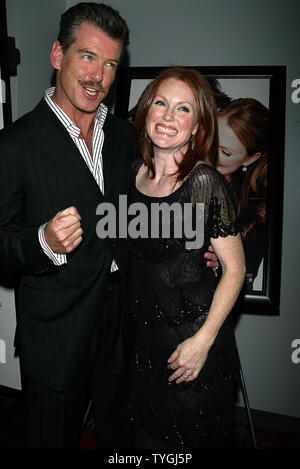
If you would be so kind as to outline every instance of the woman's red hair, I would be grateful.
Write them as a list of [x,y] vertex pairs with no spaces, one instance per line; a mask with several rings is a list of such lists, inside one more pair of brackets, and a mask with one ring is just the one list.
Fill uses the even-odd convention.
[[[188,85],[195,97],[197,108],[197,121],[198,127],[193,139],[190,140],[187,151],[182,160],[178,165],[178,170],[176,174],[177,181],[182,181],[195,166],[198,161],[205,160],[215,166],[217,161],[217,149],[218,147],[216,107],[214,97],[210,86],[205,78],[197,71],[193,69],[181,67],[171,67],[164,70],[149,84],[140,97],[135,118],[135,125],[138,143],[144,162],[148,169],[151,177],[155,176],[153,144],[149,139],[146,132],[146,122],[149,109],[156,95],[161,84],[166,80],[172,78],[179,80]],[[194,140],[194,144],[192,146],[192,140]]]

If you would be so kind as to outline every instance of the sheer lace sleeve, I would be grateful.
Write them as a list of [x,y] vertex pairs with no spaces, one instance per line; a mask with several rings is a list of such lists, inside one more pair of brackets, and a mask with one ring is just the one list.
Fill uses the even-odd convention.
[[231,189],[227,181],[217,170],[210,166],[205,164],[200,164],[195,170],[190,182],[191,197],[193,203],[200,202],[204,202],[205,206],[205,226],[209,237],[216,238],[220,236],[225,237],[229,235],[236,235],[241,231],[237,219],[236,208]]

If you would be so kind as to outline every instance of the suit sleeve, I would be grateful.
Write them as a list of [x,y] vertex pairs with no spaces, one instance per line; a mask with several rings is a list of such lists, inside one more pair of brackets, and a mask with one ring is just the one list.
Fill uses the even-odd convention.
[[33,226],[28,223],[26,212],[26,189],[14,164],[13,159],[8,150],[7,146],[0,138],[0,271],[12,273],[24,273],[37,274],[47,272],[55,268],[44,253],[39,243],[38,232],[39,226]]

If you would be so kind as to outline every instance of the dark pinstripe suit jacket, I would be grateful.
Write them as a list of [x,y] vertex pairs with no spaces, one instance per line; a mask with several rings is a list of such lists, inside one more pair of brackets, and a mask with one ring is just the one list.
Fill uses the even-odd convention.
[[[117,243],[99,239],[96,235],[96,224],[99,219],[96,215],[96,207],[104,198],[88,168],[71,138],[43,99],[33,111],[24,116],[8,128],[0,132],[0,270],[17,273],[20,277],[17,299],[18,325],[18,335],[21,363],[27,375],[41,383],[58,390],[66,390],[72,381],[87,347],[101,308],[104,287],[112,260],[116,259],[122,273],[126,262],[126,254]],[[128,123],[109,114],[104,125],[105,138],[103,150],[103,160],[105,193],[105,201],[117,202],[119,194],[127,194],[130,182],[130,163],[135,157],[136,146],[132,128]],[[72,205],[76,207],[82,218],[83,240],[79,247],[69,255],[67,264],[59,268],[54,267],[40,248],[37,233],[38,227],[49,220],[59,211]]]

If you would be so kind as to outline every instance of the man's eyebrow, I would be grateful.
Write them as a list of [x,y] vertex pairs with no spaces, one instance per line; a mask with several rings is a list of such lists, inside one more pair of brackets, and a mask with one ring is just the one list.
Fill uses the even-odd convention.
[[94,52],[88,49],[82,48],[83,49],[78,49],[78,51],[76,52],[81,53],[85,53],[91,55],[96,56],[98,55]]

